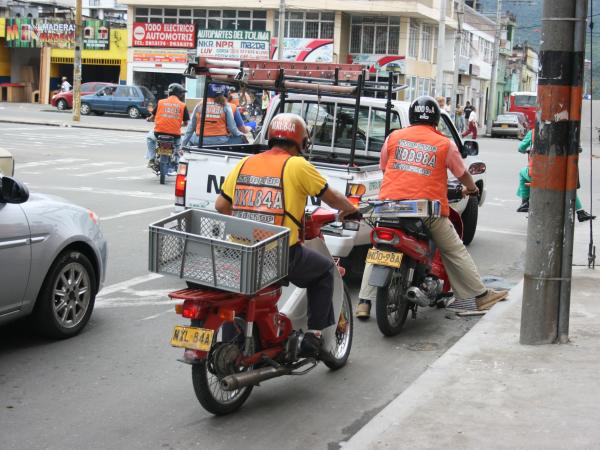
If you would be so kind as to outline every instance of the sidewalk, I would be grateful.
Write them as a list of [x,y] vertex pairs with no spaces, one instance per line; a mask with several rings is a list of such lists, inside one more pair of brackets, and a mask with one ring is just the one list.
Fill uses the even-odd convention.
[[3,103],[0,103],[0,123],[13,123],[62,127],[69,127],[121,131],[142,132],[146,133],[152,128],[151,124],[142,119],[132,119],[125,115],[107,114],[100,116],[92,115],[86,116],[82,116],[79,123],[73,122],[72,117],[72,111],[59,111],[50,105],[11,103]]

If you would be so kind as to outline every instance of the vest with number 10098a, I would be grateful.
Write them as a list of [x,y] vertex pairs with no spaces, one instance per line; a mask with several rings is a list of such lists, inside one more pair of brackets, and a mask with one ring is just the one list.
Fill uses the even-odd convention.
[[432,127],[425,125],[416,125],[403,129],[394,131],[388,138],[387,149],[388,159],[379,198],[383,200],[402,200],[417,199],[440,200],[442,207],[442,216],[449,216],[449,208],[447,196],[447,183],[448,179],[446,160],[450,145],[449,139]]

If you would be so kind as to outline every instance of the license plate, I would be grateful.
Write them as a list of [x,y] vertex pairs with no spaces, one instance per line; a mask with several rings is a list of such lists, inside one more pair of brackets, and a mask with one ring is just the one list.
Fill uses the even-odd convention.
[[171,148],[163,148],[159,147],[157,150],[158,155],[165,155],[169,156],[173,154],[173,149]]
[[501,127],[504,128],[508,128],[508,125],[506,124],[502,124]]
[[181,326],[175,326],[172,337],[170,342],[172,346],[203,351],[209,351],[211,347],[214,331],[214,330],[193,327]]
[[388,266],[394,268],[398,268],[400,267],[403,255],[402,253],[386,251],[375,249],[369,249],[366,260],[366,262],[377,265],[381,265]]

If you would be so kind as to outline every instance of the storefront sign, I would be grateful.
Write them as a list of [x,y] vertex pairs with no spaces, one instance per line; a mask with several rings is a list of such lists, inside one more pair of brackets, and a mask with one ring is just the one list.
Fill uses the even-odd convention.
[[195,26],[191,24],[150,23],[135,22],[133,26],[133,47],[140,47],[187,48],[195,48]]
[[405,74],[406,70],[405,56],[395,55],[360,54],[350,54],[347,62],[354,64],[361,64],[367,66],[370,73],[377,73],[385,75],[389,72],[397,72],[395,73]]
[[269,59],[270,51],[270,32],[266,31],[230,30],[198,30],[197,37],[197,56],[206,56],[236,59]]
[[[41,19],[29,18],[8,18],[6,22],[6,47],[21,48],[38,48],[42,47],[63,48],[73,48],[75,44],[75,23],[69,20],[46,18]],[[96,20],[87,20],[83,22],[84,42],[84,49],[109,50],[109,29],[105,22]]]
[[178,63],[187,64],[188,60],[188,51],[179,49],[168,50],[156,49],[141,50],[136,48],[133,52],[133,62],[140,62],[163,63]]
[[[294,38],[284,38],[283,60],[296,61],[333,63],[333,40],[329,39],[316,39]],[[277,54],[278,38],[273,38],[271,42],[272,52],[271,58],[276,60]]]

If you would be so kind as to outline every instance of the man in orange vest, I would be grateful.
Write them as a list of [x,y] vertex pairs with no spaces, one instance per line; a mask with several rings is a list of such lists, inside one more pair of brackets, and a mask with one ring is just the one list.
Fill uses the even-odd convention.
[[[227,102],[226,97],[229,91],[228,86],[216,83],[211,83],[208,88],[206,111],[206,115],[203,136],[203,145],[217,145],[233,143],[244,143],[243,139],[244,135],[237,127],[235,123],[231,107]],[[197,146],[199,143],[199,137],[201,130],[202,102],[199,102],[193,110],[191,121],[186,131],[182,144],[185,146],[189,144]],[[231,142],[233,138],[235,141]]]
[[[465,247],[449,219],[449,206],[447,197],[448,169],[452,172],[463,185],[465,194],[478,194],[478,189],[469,173],[455,144],[436,129],[441,115],[438,103],[432,97],[423,96],[416,99],[409,108],[409,127],[392,132],[383,144],[380,156],[380,167],[385,173],[379,196],[381,200],[395,200],[424,199],[441,201],[441,217],[432,219],[427,223],[434,242],[441,252],[443,262],[456,298],[465,299],[475,298],[476,306],[481,310],[489,308],[498,301],[506,297],[507,291],[495,291],[487,289],[482,282],[474,262]],[[368,284],[372,267],[367,264],[359,296],[361,300],[357,310],[357,318],[369,318],[370,302],[376,299],[376,289]]]
[[275,116],[269,125],[268,134],[269,150],[243,159],[226,178],[215,206],[220,213],[290,228],[290,242],[288,281],[302,288],[307,288],[308,302],[308,330],[304,333],[301,348],[304,356],[316,356],[327,357],[327,349],[321,352],[321,331],[335,323],[332,300],[334,284],[333,271],[337,270],[333,260],[305,247],[299,242],[306,202],[309,196],[318,197],[329,206],[339,210],[340,220],[357,211],[344,195],[330,187],[315,167],[302,156],[302,152],[307,148],[309,140],[306,124],[302,118],[295,114],[286,113]]
[[184,102],[186,90],[181,84],[173,83],[168,86],[168,98],[159,100],[158,105],[151,116],[147,120],[155,123],[154,129],[149,132],[147,136],[147,151],[146,158],[148,161],[148,167],[152,167],[152,162],[154,158],[156,150],[156,137],[159,135],[168,135],[175,138],[175,149],[181,148],[181,127],[186,126],[190,118],[187,108]]

